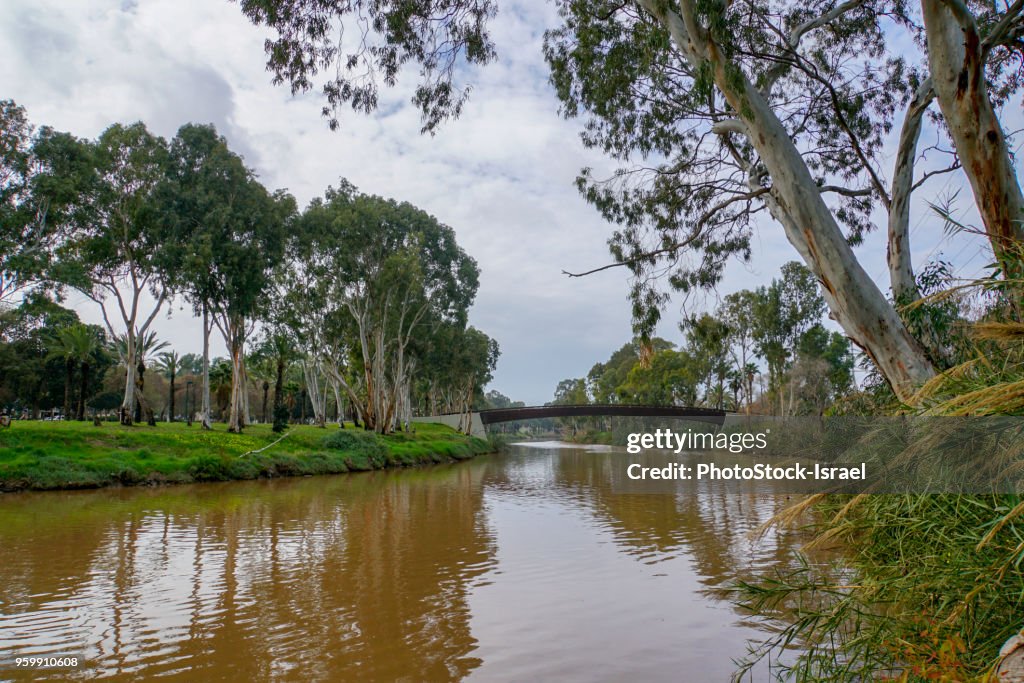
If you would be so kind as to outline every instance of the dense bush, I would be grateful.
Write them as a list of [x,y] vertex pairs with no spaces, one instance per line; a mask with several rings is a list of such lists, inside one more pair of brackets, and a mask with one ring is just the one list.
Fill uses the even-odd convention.
[[323,447],[365,457],[374,460],[378,458],[386,458],[388,454],[387,446],[376,433],[358,430],[339,430],[328,433],[320,442]]

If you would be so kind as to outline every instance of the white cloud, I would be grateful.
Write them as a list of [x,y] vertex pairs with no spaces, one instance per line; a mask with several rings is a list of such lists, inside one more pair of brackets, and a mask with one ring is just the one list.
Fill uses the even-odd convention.
[[[583,374],[631,336],[625,273],[613,270],[582,280],[566,278],[560,271],[586,269],[609,261],[605,241],[612,230],[578,195],[572,182],[581,166],[610,167],[604,159],[584,149],[578,139],[579,123],[560,119],[541,53],[542,31],[557,21],[551,3],[505,2],[494,28],[499,54],[498,62],[470,74],[474,91],[461,119],[446,125],[434,136],[420,136],[418,114],[408,103],[409,83],[382,93],[382,110],[372,117],[346,113],[339,132],[330,132],[320,115],[321,101],[317,92],[292,97],[285,86],[272,86],[264,65],[264,30],[251,26],[234,3],[203,0],[102,1],[11,0],[0,28],[0,94],[27,106],[31,120],[93,138],[110,123],[143,120],[158,134],[170,137],[181,124],[192,121],[215,124],[270,188],[286,187],[304,204],[344,176],[364,191],[413,202],[456,229],[461,244],[482,266],[481,288],[470,321],[499,340],[503,353],[492,387],[533,404],[549,400],[557,380]],[[782,262],[797,257],[776,225],[766,225],[755,238],[754,264],[731,266],[723,292],[769,281]],[[182,353],[200,350],[199,323],[175,304],[171,320],[162,315],[155,328]],[[871,275],[884,276],[884,237],[875,234],[861,250]],[[661,333],[677,341],[678,303],[668,309]],[[936,240],[932,227],[916,235],[915,251],[928,251]],[[85,318],[98,321],[98,313],[80,297],[71,297]]]

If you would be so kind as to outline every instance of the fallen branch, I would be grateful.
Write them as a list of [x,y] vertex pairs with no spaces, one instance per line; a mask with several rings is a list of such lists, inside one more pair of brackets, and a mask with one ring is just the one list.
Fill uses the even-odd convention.
[[279,443],[293,432],[287,432],[279,438],[273,442],[261,448],[248,451],[237,457],[241,458],[247,456],[251,454],[255,454],[260,453],[266,450]]

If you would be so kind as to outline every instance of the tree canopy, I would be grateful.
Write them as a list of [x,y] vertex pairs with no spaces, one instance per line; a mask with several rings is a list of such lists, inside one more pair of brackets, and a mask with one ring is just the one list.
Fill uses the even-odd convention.
[[[1004,278],[1018,275],[1022,197],[996,108],[1018,89],[1023,7],[1018,3],[999,8],[931,0],[913,3],[867,0],[767,3],[640,0],[604,5],[578,0],[559,0],[560,23],[547,31],[544,50],[564,115],[584,119],[583,144],[602,151],[621,166],[610,179],[584,168],[577,182],[582,193],[616,227],[609,242],[615,263],[632,272],[635,332],[649,338],[670,291],[715,286],[730,258],[750,259],[752,234],[762,217],[779,226],[817,281],[833,317],[904,400],[937,372],[933,357],[909,331],[895,307],[868,275],[852,249],[873,226],[872,210],[885,211],[891,288],[896,299],[916,293],[909,238],[910,195],[932,175],[962,166]],[[294,90],[308,90],[319,73],[339,73],[325,84],[325,113],[336,126],[338,104],[349,103],[362,112],[377,107],[377,82],[393,86],[405,64],[421,67],[417,95],[426,131],[459,112],[466,90],[454,83],[461,63],[484,64],[494,56],[487,25],[495,15],[494,5],[470,0],[335,4],[296,0],[242,1],[242,8],[253,22],[273,28],[278,36],[267,41],[268,67]],[[945,168],[933,167],[949,157],[941,146],[918,150],[922,121],[935,101],[956,160]],[[884,158],[883,139],[899,130],[896,158]],[[349,49],[337,28],[359,35]]]

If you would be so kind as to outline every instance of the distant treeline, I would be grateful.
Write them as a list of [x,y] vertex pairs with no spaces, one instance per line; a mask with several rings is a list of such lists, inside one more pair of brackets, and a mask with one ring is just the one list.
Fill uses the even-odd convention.
[[[5,100],[0,107],[0,299],[4,309],[0,340],[9,370],[0,377],[0,391],[9,410],[27,406],[31,413],[59,403],[65,417],[84,417],[87,408],[109,408],[109,396],[99,400],[102,381],[113,365],[122,389],[118,412],[122,423],[175,417],[182,406],[178,375],[191,373],[200,391],[190,410],[207,426],[216,408],[233,432],[260,416],[282,428],[292,412],[288,383],[300,383],[300,411],[318,425],[346,412],[366,428],[385,433],[401,427],[417,411],[468,411],[496,365],[498,344],[466,323],[480,281],[477,263],[457,245],[454,230],[409,204],[363,194],[343,180],[300,212],[287,191],[269,192],[212,126],[187,124],[169,141],[151,133],[143,123],[111,125],[94,141],[30,124],[24,108]],[[183,368],[173,350],[158,357],[169,384],[165,406],[145,389],[146,368],[164,348],[152,335],[153,320],[175,300],[187,302],[202,321],[200,368]],[[97,304],[103,314],[103,327],[80,327],[76,316],[47,298],[74,289]],[[228,350],[227,366],[210,363],[209,339],[217,328]],[[273,401],[269,416],[266,404],[271,385]],[[263,400],[258,413],[252,395]],[[63,371],[62,383],[50,375]]]

